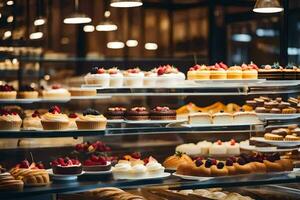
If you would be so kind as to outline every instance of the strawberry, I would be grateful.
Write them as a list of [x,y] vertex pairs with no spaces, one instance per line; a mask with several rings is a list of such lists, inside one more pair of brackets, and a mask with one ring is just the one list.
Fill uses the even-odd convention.
[[159,76],[164,74],[165,73],[165,69],[161,68],[159,68],[157,72],[158,77]]
[[135,152],[131,154],[131,157],[135,159],[140,159],[141,157],[141,153],[139,152]]
[[218,64],[221,65],[219,66],[225,70],[229,69],[228,68],[228,66],[222,62]]
[[79,116],[75,113],[70,113],[68,117],[71,118],[75,119],[76,118]]
[[236,143],[234,139],[231,139],[230,144],[231,145],[235,145],[235,143]]
[[217,165],[217,160],[215,159],[211,159],[212,163],[211,161],[212,165]]
[[20,164],[20,168],[29,168],[30,164],[28,160],[24,159],[26,160],[23,160]]
[[93,155],[90,157],[91,161],[96,162],[98,161],[99,157],[95,155]]
[[40,169],[45,169],[44,165],[40,162],[39,161],[36,165],[37,168]]
[[93,161],[90,160],[86,160],[84,163],[84,165],[89,166],[93,165]]
[[222,141],[220,140],[218,140],[217,143],[218,145],[222,145]]
[[52,86],[52,89],[60,89],[61,87],[61,85],[57,84],[56,84]]
[[105,69],[104,68],[100,68],[97,70],[97,74],[104,74],[105,73]]
[[52,161],[50,164],[51,166],[55,166],[59,165],[58,161],[56,160]]

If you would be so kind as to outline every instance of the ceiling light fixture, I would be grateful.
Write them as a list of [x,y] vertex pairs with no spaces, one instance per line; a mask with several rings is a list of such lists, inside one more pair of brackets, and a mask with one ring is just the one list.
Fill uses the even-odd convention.
[[91,18],[90,18],[86,15],[82,13],[79,13],[78,10],[79,4],[79,0],[75,0],[75,13],[71,14],[71,15],[64,19],[64,23],[67,24],[81,24],[90,23],[92,21]]
[[94,32],[95,31],[95,27],[92,25],[85,25],[83,28],[84,32]]
[[8,16],[7,19],[7,23],[12,23],[14,19],[14,17],[12,16]]
[[282,12],[284,10],[281,6],[278,0],[257,0],[254,8],[253,11],[257,13],[275,13]]
[[34,20],[34,25],[36,26],[40,26],[45,24],[46,23],[46,19],[42,17],[40,17]]
[[157,50],[158,49],[158,45],[155,43],[146,43],[145,45],[145,49],[150,50]]
[[124,48],[125,44],[122,42],[118,41],[114,41],[112,42],[108,42],[107,44],[107,48],[112,49],[120,49]]
[[10,0],[5,3],[9,6],[10,6],[14,4],[14,1]]
[[12,32],[10,31],[5,31],[3,37],[4,40],[11,37],[12,36]]
[[126,43],[127,46],[130,47],[134,47],[138,46],[138,41],[136,40],[127,40]]
[[105,19],[104,21],[99,23],[96,27],[96,30],[99,31],[114,31],[118,29],[117,25],[116,25],[107,18],[109,18],[111,14],[110,11],[105,11],[104,15]]
[[110,6],[113,7],[127,8],[130,7],[138,7],[143,5],[143,4],[141,0],[111,0]]
[[30,34],[29,38],[32,40],[34,40],[41,39],[43,36],[43,32],[42,32],[38,31],[40,32],[35,32]]

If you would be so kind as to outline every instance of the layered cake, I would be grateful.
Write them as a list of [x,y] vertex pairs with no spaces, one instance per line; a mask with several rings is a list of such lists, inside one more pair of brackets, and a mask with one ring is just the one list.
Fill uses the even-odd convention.
[[73,87],[69,89],[69,91],[72,97],[75,96],[75,97],[78,96],[96,96],[97,94],[96,89],[86,88],[81,88]]
[[16,99],[17,95],[17,93],[14,88],[13,86],[6,84],[4,85],[0,85],[0,99]]
[[68,129],[69,125],[69,119],[67,115],[62,113],[61,114],[61,109],[57,106],[52,106],[49,110],[48,112],[41,116],[41,122],[44,130],[63,130]]
[[226,113],[222,111],[214,114],[213,114],[212,118],[213,124],[232,124],[233,122],[233,115],[230,113]]
[[108,119],[113,120],[115,120],[124,119],[125,113],[127,109],[123,107],[109,107],[107,110],[106,114],[105,115]]
[[150,119],[153,120],[176,120],[176,111],[174,110],[172,110],[168,107],[162,107],[158,106],[156,107],[150,111]]
[[20,128],[22,124],[22,120],[19,115],[15,112],[13,112],[3,109],[1,109],[0,112],[0,130],[20,130]]
[[280,63],[275,63],[272,65],[262,65],[259,69],[259,78],[271,80],[282,80],[284,77],[283,71],[283,67],[278,64]]
[[210,71],[208,67],[204,65],[196,65],[192,67],[191,67],[188,72],[187,75],[188,80],[209,80],[210,78]]
[[243,79],[243,72],[241,67],[239,66],[232,66],[228,68],[227,73],[227,79]]
[[144,75],[144,73],[138,68],[132,68],[134,69],[129,69],[123,72],[124,78],[124,86],[131,87],[143,87]]
[[110,75],[110,79],[109,86],[111,87],[118,88],[123,86],[123,75],[118,68],[115,67],[113,68],[108,69],[108,74]]
[[82,129],[90,129],[95,130],[95,129],[99,130],[103,130],[106,128],[107,120],[104,116],[99,113],[99,111],[89,108],[84,111],[82,115],[80,115],[78,119],[76,121],[77,126],[79,130]]
[[209,149],[209,154],[212,155],[224,155],[228,152],[227,151],[225,144],[220,140],[216,141],[218,142],[213,143],[213,144]]
[[283,75],[285,80],[297,80],[297,75],[298,67],[291,63],[287,63],[289,64],[283,69]]
[[241,110],[240,112],[237,112],[233,114],[233,123],[238,124],[255,124],[260,123],[260,121],[257,116],[255,112],[249,112]]
[[224,79],[222,80],[227,79],[227,71],[226,71],[228,67],[225,64],[221,63],[220,64],[216,63],[215,65],[209,67],[210,69],[210,79]]
[[209,113],[201,112],[194,112],[196,113],[192,113],[188,115],[188,123],[193,125],[202,124],[211,124],[212,122],[212,117]]
[[89,159],[85,161],[84,160],[83,166],[83,170],[86,171],[109,171],[111,168],[111,162],[107,160],[107,158],[103,156],[91,155]]
[[19,88],[18,95],[17,93],[18,98],[25,99],[34,99],[38,98],[38,92],[36,91],[35,90],[33,87],[29,86],[23,86]]
[[125,114],[125,118],[128,120],[148,120],[149,118],[149,113],[145,107],[135,107],[131,108],[132,109],[126,111]]
[[68,90],[63,88],[59,85],[54,85],[49,89],[47,89],[42,91],[42,95],[44,99],[69,99],[71,95]]
[[103,68],[93,67],[92,69],[84,78],[86,84],[98,85],[104,87],[109,87],[110,81],[110,76],[107,71]]
[[55,160],[50,163],[52,167],[53,173],[55,174],[68,175],[81,174],[82,172],[82,166],[79,160],[75,159],[71,159],[68,157],[64,157],[66,158],[59,158]]
[[32,115],[28,117],[26,117],[23,121],[23,128],[27,130],[42,130],[43,128],[42,124],[41,123],[41,118],[40,114],[37,110],[35,111],[34,111]]
[[240,153],[240,147],[239,143],[238,143],[233,139],[229,140],[231,141],[225,143],[227,152],[225,152],[229,155],[239,155]]

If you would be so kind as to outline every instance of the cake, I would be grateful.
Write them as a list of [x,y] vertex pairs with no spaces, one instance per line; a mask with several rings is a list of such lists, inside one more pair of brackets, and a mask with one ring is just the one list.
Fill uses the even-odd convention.
[[71,159],[68,157],[64,157],[66,158],[59,158],[55,160],[54,160],[50,163],[54,174],[69,175],[74,175],[81,174],[82,172],[82,166],[79,160],[75,159]]
[[213,144],[209,149],[209,154],[212,155],[224,155],[228,152],[227,151],[225,144],[222,141],[218,140],[217,142],[213,143]]
[[109,107],[107,110],[107,111],[105,115],[108,119],[113,120],[117,120],[124,119],[125,113],[127,109],[123,107]]
[[259,78],[261,78],[271,80],[282,80],[284,77],[283,71],[283,67],[278,64],[280,63],[275,63],[272,65],[262,65],[259,69]]
[[196,113],[192,113],[188,115],[188,123],[192,125],[203,124],[208,124],[208,125],[212,123],[212,118],[210,114],[209,113],[199,112],[194,112]]
[[157,72],[156,74],[155,70],[151,70],[153,71],[144,72],[144,80],[143,85],[146,87],[154,87],[156,86],[157,78]]
[[18,95],[17,93],[18,98],[23,99],[34,99],[38,98],[38,92],[34,90],[34,88],[30,86],[23,86],[19,88]]
[[204,65],[196,65],[192,67],[191,67],[188,72],[187,75],[188,80],[209,80],[210,78],[210,72],[209,68]]
[[0,112],[0,130],[20,130],[20,128],[22,124],[22,120],[19,115],[15,112],[13,112],[3,109],[1,109]]
[[224,64],[219,64],[217,63],[213,66],[208,67],[210,68],[210,79],[215,80],[215,79],[218,80],[220,79],[223,80],[227,79],[227,66]]
[[243,79],[257,79],[258,77],[258,68],[255,64],[251,62],[249,65],[244,64],[240,67],[242,67],[243,75]]
[[146,166],[148,174],[148,176],[159,176],[163,174],[165,169],[157,160],[152,157],[149,157],[148,162],[145,166]]
[[96,89],[88,88],[81,88],[73,87],[69,89],[69,91],[72,97],[83,96],[96,96],[97,94],[97,93]]
[[150,111],[150,119],[153,120],[176,120],[176,111],[174,110],[172,110],[168,107],[164,107],[158,106],[154,108]]
[[90,109],[86,109],[83,113],[83,115],[80,115],[78,119],[76,121],[77,126],[79,130],[84,129],[99,130],[103,130],[106,128],[107,120],[107,119],[96,110],[89,108]]
[[265,135],[264,133],[264,138],[267,140],[275,140],[279,141],[283,140],[283,136],[275,134],[270,133],[266,133]]
[[232,66],[228,68],[227,73],[227,79],[243,79],[243,72],[241,67],[239,66]]
[[89,159],[85,160],[83,164],[83,170],[86,171],[109,171],[111,168],[111,162],[107,160],[107,158],[103,156],[99,156],[92,154]]
[[132,68],[134,69],[129,69],[123,72],[124,78],[124,86],[129,87],[143,87],[144,75],[144,73],[138,68]]
[[110,81],[110,76],[108,72],[103,68],[93,67],[91,71],[84,77],[85,83],[89,85],[98,85],[102,87],[109,87]]
[[17,93],[14,88],[13,86],[6,84],[4,85],[0,85],[0,99],[16,99],[17,95]]
[[114,179],[126,179],[128,177],[131,170],[131,166],[130,162],[120,162],[122,163],[117,163],[112,169],[112,171]]
[[50,88],[52,89],[43,90],[42,93],[42,95],[44,99],[69,99],[71,95],[68,90],[63,88],[59,85],[54,85]]
[[143,164],[136,164],[132,166],[130,171],[129,172],[129,177],[135,178],[139,178],[146,177],[147,173],[147,169],[145,165]]
[[213,114],[212,119],[213,124],[232,124],[233,122],[233,115],[229,113],[226,113],[221,111],[221,112]]
[[167,169],[176,170],[179,165],[184,164],[189,164],[193,163],[192,159],[187,155],[180,152],[176,152],[176,154],[171,156],[167,157],[163,163],[163,166]]
[[229,155],[239,155],[240,153],[240,147],[239,143],[237,143],[234,139],[230,139],[232,140],[228,142],[226,143],[225,143],[228,156]]
[[170,65],[164,65],[166,66],[162,66],[158,67],[156,71],[157,71],[158,78],[157,79],[158,86],[164,86],[162,87],[168,86],[166,87],[178,85],[180,83],[185,79],[182,77],[182,73],[178,71],[178,69]]
[[109,69],[108,70],[108,74],[110,75],[110,79],[109,86],[115,88],[119,88],[123,86],[123,83],[124,79],[123,75],[118,68],[114,67]]
[[71,130],[75,130],[79,129],[77,127],[76,121],[79,117],[79,115],[75,113],[71,113],[68,115],[69,121],[69,129]]
[[288,63],[288,64],[284,69],[283,67],[283,71],[284,79],[287,80],[295,80],[297,79],[297,75],[298,67],[292,64],[293,63]]
[[237,112],[233,114],[233,123],[236,124],[255,124],[260,123],[260,120],[258,118],[256,113],[254,112],[249,112],[239,111],[241,112]]
[[177,146],[175,150],[176,152],[180,152],[186,154],[190,156],[194,156],[201,155],[202,151],[201,153],[201,148],[197,145],[196,145],[193,143],[189,143],[185,144],[182,144]]
[[27,130],[42,130],[43,128],[41,122],[41,117],[39,112],[38,111],[34,111],[34,112],[30,117],[26,117],[23,121],[23,128]]
[[125,118],[128,120],[148,120],[149,118],[149,113],[145,107],[135,107],[131,108],[132,109],[126,111],[125,114]]
[[212,143],[205,140],[203,141],[201,141],[197,143],[197,147],[200,148],[201,152],[201,155],[207,155],[209,154],[209,150],[212,145]]
[[61,110],[58,106],[54,106],[50,108],[49,111],[41,116],[41,122],[44,130],[63,130],[68,129],[69,125],[69,120],[68,116],[62,113],[61,114]]

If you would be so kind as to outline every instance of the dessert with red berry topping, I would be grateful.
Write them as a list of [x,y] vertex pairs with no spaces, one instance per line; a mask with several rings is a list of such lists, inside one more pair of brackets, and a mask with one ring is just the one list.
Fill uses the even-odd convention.
[[252,61],[251,63],[247,65],[245,64],[244,64],[241,66],[243,71],[243,79],[257,79],[258,77],[258,68]]
[[41,118],[40,114],[37,110],[33,112],[31,116],[27,117],[23,120],[23,128],[27,130],[42,130],[43,128],[41,122]]
[[54,85],[50,88],[42,91],[42,95],[44,99],[66,99],[70,98],[71,95],[68,90],[61,87],[61,85],[57,85],[59,84],[55,85]]
[[221,140],[216,141],[218,142],[213,143],[213,144],[209,149],[209,154],[212,155],[226,155],[227,151],[226,146]]
[[210,71],[208,67],[204,65],[199,66],[201,65],[198,65],[198,64],[190,68],[187,74],[188,80],[209,80],[210,78]]
[[77,130],[77,126],[76,121],[79,117],[79,115],[75,113],[71,113],[68,115],[69,119],[69,129],[73,130]]
[[209,67],[210,71],[210,79],[220,79],[224,80],[222,79],[227,79],[227,68],[229,68],[225,64],[221,62],[222,63],[217,63],[214,65]]
[[176,111],[174,110],[172,110],[168,107],[164,107],[158,106],[154,108],[150,111],[150,119],[153,120],[176,120]]
[[15,112],[13,112],[3,109],[1,109],[0,112],[0,130],[20,130],[20,128],[22,124],[22,120],[19,115]]
[[114,67],[109,69],[108,68],[108,73],[110,76],[110,82],[109,86],[111,87],[118,88],[123,86],[123,82],[124,78],[123,75],[118,68]]
[[227,79],[236,79],[240,80],[243,79],[243,72],[241,67],[239,66],[232,66],[228,68],[227,73]]
[[110,81],[110,76],[108,72],[103,68],[93,67],[90,73],[87,74],[84,78],[86,84],[89,84],[98,85],[102,87],[109,87]]
[[131,87],[143,87],[144,73],[138,68],[132,68],[134,69],[129,69],[123,72],[124,78],[124,86]]
[[78,96],[96,96],[97,94],[97,93],[96,89],[88,88],[83,88],[71,87],[73,88],[69,88],[69,91],[72,97],[75,96],[75,97]]
[[41,122],[44,130],[63,130],[68,129],[69,125],[69,119],[67,115],[61,113],[61,109],[57,106],[52,106],[49,110],[48,112],[41,116]]
[[156,85],[161,86],[169,86],[176,85],[184,80],[185,80],[185,75],[181,72],[178,71],[178,69],[170,65],[163,65],[165,66],[161,66],[156,69],[158,77],[157,82],[158,83],[160,83]]
[[227,154],[230,155],[239,155],[240,153],[240,147],[239,143],[238,143],[233,139],[229,140],[231,141],[225,143],[227,151]]
[[0,85],[0,99],[16,99],[17,93],[14,88],[13,86],[6,84],[4,85]]
[[55,160],[50,163],[52,167],[53,173],[55,174],[68,175],[72,175],[81,174],[82,172],[82,165],[79,160],[75,159],[72,159],[68,157],[64,157],[66,158],[59,158]]
[[148,120],[149,118],[149,113],[145,107],[135,107],[131,108],[132,109],[126,111],[125,114],[125,118],[128,120]]
[[18,98],[25,99],[34,99],[38,98],[38,94],[37,90],[36,92],[34,88],[28,85],[27,85],[20,87],[18,93]]
[[85,161],[84,160],[83,166],[83,170],[86,171],[109,171],[111,168],[111,162],[104,156],[99,156],[92,154],[89,159]]
[[106,114],[105,115],[107,118],[113,120],[124,119],[124,116],[127,109],[123,107],[109,107],[107,110]]
[[97,141],[93,143],[91,143],[87,142],[78,144],[75,146],[75,150],[79,152],[89,152],[87,153],[96,152],[107,152],[111,151],[111,148],[102,142],[101,141]]
[[106,128],[107,120],[104,116],[99,113],[99,111],[89,108],[84,111],[82,115],[80,115],[76,122],[78,129],[84,129],[99,130],[103,130]]

